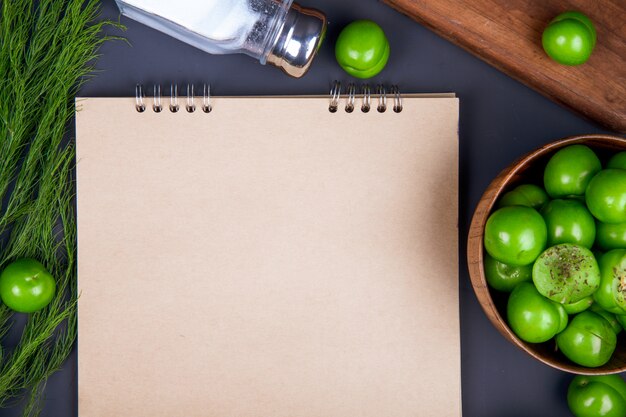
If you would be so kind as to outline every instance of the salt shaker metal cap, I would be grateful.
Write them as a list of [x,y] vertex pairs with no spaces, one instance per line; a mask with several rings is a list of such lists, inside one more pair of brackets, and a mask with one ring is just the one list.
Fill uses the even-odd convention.
[[278,67],[291,76],[296,77],[301,77],[307,72],[325,36],[327,21],[323,13],[315,9],[301,7],[294,3],[288,11],[281,29],[267,57],[267,62]]

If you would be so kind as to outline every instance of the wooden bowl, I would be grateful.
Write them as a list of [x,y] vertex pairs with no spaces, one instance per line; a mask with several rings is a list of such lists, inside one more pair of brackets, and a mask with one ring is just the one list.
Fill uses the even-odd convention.
[[612,152],[626,150],[626,139],[619,137],[603,135],[587,135],[566,138],[546,145],[522,157],[503,170],[490,184],[480,199],[473,216],[468,237],[467,257],[471,282],[480,304],[489,319],[505,338],[535,358],[557,369],[578,374],[610,374],[626,371],[626,332],[621,332],[618,336],[618,344],[610,361],[601,367],[588,368],[573,363],[557,350],[554,340],[538,344],[524,342],[515,335],[506,322],[506,306],[508,294],[490,289],[486,281],[483,264],[484,245],[483,240],[486,221],[499,197],[519,184],[526,183],[543,184],[543,170],[550,157],[559,149],[572,144],[585,144],[595,151],[604,164]]

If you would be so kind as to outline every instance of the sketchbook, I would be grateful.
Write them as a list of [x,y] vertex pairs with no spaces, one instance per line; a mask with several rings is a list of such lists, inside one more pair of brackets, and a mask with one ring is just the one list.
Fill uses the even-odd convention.
[[400,95],[396,89],[387,94],[340,94],[338,88],[331,97],[180,97],[80,98],[76,99],[79,314],[78,360],[79,412],[80,417],[124,416],[141,417],[408,417],[421,416],[458,417],[461,413],[460,341],[458,278],[458,99],[452,95]]

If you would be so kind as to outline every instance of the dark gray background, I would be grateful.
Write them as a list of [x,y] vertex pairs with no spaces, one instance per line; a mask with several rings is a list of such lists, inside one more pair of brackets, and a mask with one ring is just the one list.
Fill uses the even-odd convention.
[[[194,82],[197,86],[210,81],[215,95],[326,94],[333,79],[351,81],[334,60],[333,45],[339,30],[350,21],[364,18],[376,20],[387,33],[392,51],[388,67],[369,83],[397,83],[403,92],[456,92],[461,100],[460,131],[460,300],[462,351],[462,386],[463,416],[468,417],[545,417],[568,416],[565,394],[571,376],[538,362],[505,340],[486,319],[471,288],[465,262],[465,239],[473,210],[486,186],[499,171],[520,155],[550,141],[570,135],[606,131],[596,125],[555,104],[383,4],[374,0],[304,0],[300,4],[325,10],[329,20],[328,37],[309,73],[303,79],[291,79],[275,68],[264,66],[246,56],[211,56],[125,18],[120,20],[128,28],[124,35],[130,44],[120,41],[109,42],[101,50],[97,76],[82,88],[80,96],[128,96],[134,94],[134,85],[139,82],[145,85]],[[75,351],[63,368],[50,379],[46,389],[42,417],[77,416],[77,393],[76,356]],[[119,15],[114,0],[104,0],[103,17],[117,20]],[[0,416],[19,416],[21,408],[17,406],[0,412]],[[121,35],[117,30],[110,33]]]

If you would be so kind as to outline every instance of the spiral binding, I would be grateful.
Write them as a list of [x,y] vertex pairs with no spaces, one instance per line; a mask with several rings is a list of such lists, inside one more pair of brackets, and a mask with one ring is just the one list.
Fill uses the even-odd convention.
[[[135,108],[137,112],[142,113],[146,111],[146,98],[144,89],[142,84],[137,84],[135,88]],[[170,87],[169,106],[168,107],[171,113],[177,113],[180,109],[178,94],[178,84],[171,84]],[[185,104],[185,110],[191,114],[196,111],[194,88],[194,84],[187,84]],[[153,98],[152,111],[159,114],[163,109],[161,90],[161,84],[155,84],[153,87]],[[204,84],[203,89],[202,103],[201,108],[203,112],[208,113],[212,111],[210,92],[210,85]]]
[[329,106],[329,110],[331,113],[335,113],[337,111],[340,97],[341,97],[341,84],[339,81],[335,81],[332,86],[330,92],[330,96],[331,98]]
[[179,111],[178,96],[178,91],[177,84],[174,84],[170,85],[170,104],[169,106],[170,112],[175,113]]
[[152,107],[154,112],[158,113],[162,111],[161,96],[161,86],[159,85],[155,85],[154,88],[154,102]]
[[383,84],[378,84],[376,88],[376,93],[378,97],[378,101],[377,110],[380,114],[385,112],[387,108],[387,103],[386,105],[387,99],[386,91]]
[[145,97],[143,90],[143,86],[137,84],[135,90],[135,94],[136,102],[135,106],[136,110],[140,113],[144,112],[146,108],[144,103]]
[[[331,86],[329,110],[332,114],[339,110],[342,95],[341,82],[335,80]],[[376,108],[377,112],[384,113],[387,109],[388,93],[383,83],[376,86],[374,97],[377,101]],[[352,113],[357,107],[357,84],[349,83],[347,87],[346,103],[344,109],[346,113]],[[363,84],[360,88],[361,105],[360,110],[364,113],[369,112],[372,106],[372,93],[369,84]],[[398,85],[391,85],[389,91],[390,100],[393,99],[393,111],[399,113],[403,110],[402,97]],[[146,99],[143,85],[137,84],[135,90],[135,108],[137,112],[142,113],[146,110]],[[194,84],[187,84],[186,89],[185,109],[189,114],[196,111]],[[170,84],[169,111],[176,114],[180,109],[178,94],[178,84]],[[161,85],[155,84],[153,88],[153,98],[152,111],[159,114],[163,109],[161,91]],[[212,109],[210,84],[204,84],[201,109],[205,113],[210,113]]]
[[[337,112],[339,108],[341,99],[341,83],[335,80],[331,86],[330,95],[329,111],[333,113]],[[377,101],[376,110],[383,114],[387,109],[388,93],[383,83],[376,86],[374,97]],[[356,109],[357,95],[357,87],[355,83],[350,83],[347,88],[345,112],[351,113]],[[360,94],[362,98],[361,112],[366,113],[370,111],[372,104],[372,95],[370,86],[367,84],[361,85]],[[393,99],[393,111],[399,113],[403,110],[402,97],[398,85],[391,85],[389,92],[390,100]]]
[[348,96],[347,103],[345,107],[345,112],[349,113],[353,112],[354,108],[355,99],[356,93],[356,87],[354,83],[350,83],[348,86]]
[[205,113],[209,113],[212,111],[212,107],[210,103],[210,85],[204,84],[203,93],[203,100],[202,109]]
[[371,90],[369,85],[365,83],[362,87],[363,102],[361,108],[361,112],[365,113],[369,112],[371,107],[370,100],[371,102]]

